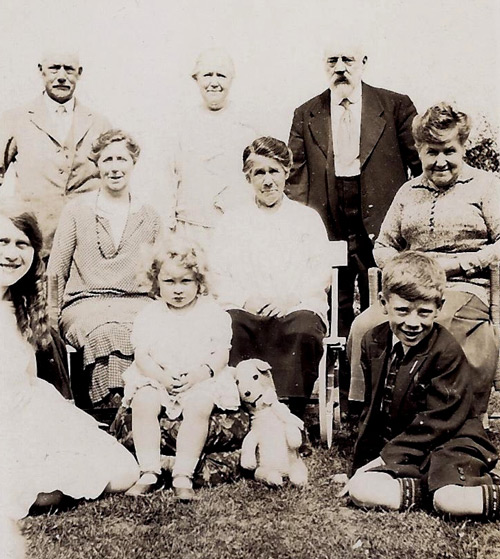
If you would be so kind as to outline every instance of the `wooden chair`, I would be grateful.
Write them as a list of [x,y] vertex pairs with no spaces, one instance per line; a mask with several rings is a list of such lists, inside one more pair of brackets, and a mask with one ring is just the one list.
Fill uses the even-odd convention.
[[[90,381],[83,376],[83,350],[75,348],[66,342],[67,363],[68,373],[74,402],[76,406],[87,411],[92,407],[90,397],[88,391],[90,387]],[[48,279],[47,292],[47,298],[49,314],[51,325],[59,331],[58,318],[59,309],[58,304],[58,291],[57,278],[53,277]]]
[[338,268],[347,265],[347,243],[343,241],[330,241],[329,254],[331,269],[330,312],[329,331],[323,341],[324,351],[319,367],[319,404],[320,436],[330,449],[332,442],[333,424],[340,425],[339,365],[341,352],[345,351],[346,338],[338,336]]
[[[330,241],[328,257],[329,257],[331,268],[330,317],[327,335],[323,341],[324,351],[319,367],[319,380],[318,378],[320,432],[321,440],[331,446],[332,441],[333,423],[340,425],[339,382],[339,360],[340,352],[345,350],[345,338],[338,336],[338,267],[347,265],[347,243],[343,241]],[[74,349],[71,345],[65,344],[68,356],[68,368],[75,404],[83,409],[88,409],[90,401],[85,389],[85,379],[81,379],[83,351]],[[52,322],[57,329],[58,304],[57,293],[57,278],[50,278],[48,286],[48,294],[49,314]]]

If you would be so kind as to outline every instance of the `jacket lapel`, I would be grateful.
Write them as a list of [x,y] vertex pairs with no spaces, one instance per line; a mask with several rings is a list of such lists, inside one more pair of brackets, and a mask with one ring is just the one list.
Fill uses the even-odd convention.
[[410,388],[413,384],[418,373],[422,368],[429,354],[429,348],[436,334],[435,335],[435,330],[427,339],[408,362],[403,362],[399,370],[394,392],[393,404],[394,414],[397,414],[405,399]]
[[331,127],[330,104],[330,90],[328,89],[319,96],[316,103],[311,109],[310,113],[311,117],[309,124],[312,136],[326,158],[331,151],[330,147],[331,141]]
[[[390,334],[389,323],[385,323],[375,329],[374,335],[369,348],[369,352],[371,363],[372,382],[371,391],[372,396],[371,401],[371,405],[373,408],[374,403],[379,403],[379,398],[374,397],[379,391],[385,380],[384,369],[386,365],[388,342]],[[368,414],[371,414],[372,410],[371,408]]]
[[[369,430],[373,430],[372,423],[372,416],[377,413],[377,407],[380,406],[380,392],[383,387],[384,377],[383,373],[386,361],[389,331],[389,323],[384,323],[381,325],[377,326],[373,332],[372,337],[367,348],[367,355],[370,360],[371,378],[370,397],[369,408],[359,428],[358,438],[355,449],[355,456],[359,453],[363,454],[363,447],[367,441],[364,437],[370,438]],[[363,465],[360,462],[357,466]]]
[[92,112],[88,108],[80,104],[77,99],[75,103],[73,122],[73,140],[74,146],[77,146],[84,136],[86,135],[92,124]]
[[61,145],[59,140],[57,137],[57,130],[54,126],[53,120],[49,116],[43,97],[41,95],[28,110],[31,122],[38,128],[49,136],[57,145]]
[[362,169],[378,141],[386,125],[386,122],[383,116],[384,109],[379,100],[375,89],[364,83],[362,85],[362,106],[361,123],[360,146],[360,165]]

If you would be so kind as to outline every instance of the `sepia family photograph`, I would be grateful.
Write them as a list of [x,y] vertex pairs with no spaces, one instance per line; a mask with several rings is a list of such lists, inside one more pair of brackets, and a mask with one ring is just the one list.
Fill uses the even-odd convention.
[[0,0],[0,559],[494,559],[500,556],[500,237],[500,3],[496,0],[211,0]]

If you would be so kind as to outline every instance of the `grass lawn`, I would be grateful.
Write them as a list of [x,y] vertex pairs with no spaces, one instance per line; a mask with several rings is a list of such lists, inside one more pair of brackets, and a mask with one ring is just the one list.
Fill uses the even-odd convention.
[[[466,520],[457,521],[446,519],[421,511],[400,513],[386,512],[367,512],[354,508],[347,499],[335,497],[339,487],[332,482],[333,474],[345,471],[352,442],[343,432],[337,432],[333,449],[316,447],[306,460],[310,475],[309,487],[301,490],[290,486],[277,490],[269,489],[251,479],[243,479],[237,483],[199,491],[200,501],[185,505],[175,504],[171,489],[134,499],[121,495],[109,496],[95,502],[85,502],[66,510],[30,517],[22,521],[21,526],[28,543],[28,557],[35,559],[182,559],[198,558],[203,559],[286,559],[370,558],[375,559],[466,559],[500,558],[500,524]],[[500,442],[500,422],[494,421],[491,432],[498,446]]]

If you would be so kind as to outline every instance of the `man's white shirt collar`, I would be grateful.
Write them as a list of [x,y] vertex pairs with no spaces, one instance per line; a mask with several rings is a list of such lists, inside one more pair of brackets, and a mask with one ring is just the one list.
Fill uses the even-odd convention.
[[67,113],[70,114],[74,111],[75,103],[75,97],[73,97],[64,103],[59,103],[51,99],[44,91],[43,95],[46,107],[50,113],[54,113],[57,114],[57,109],[62,106],[66,109]]

